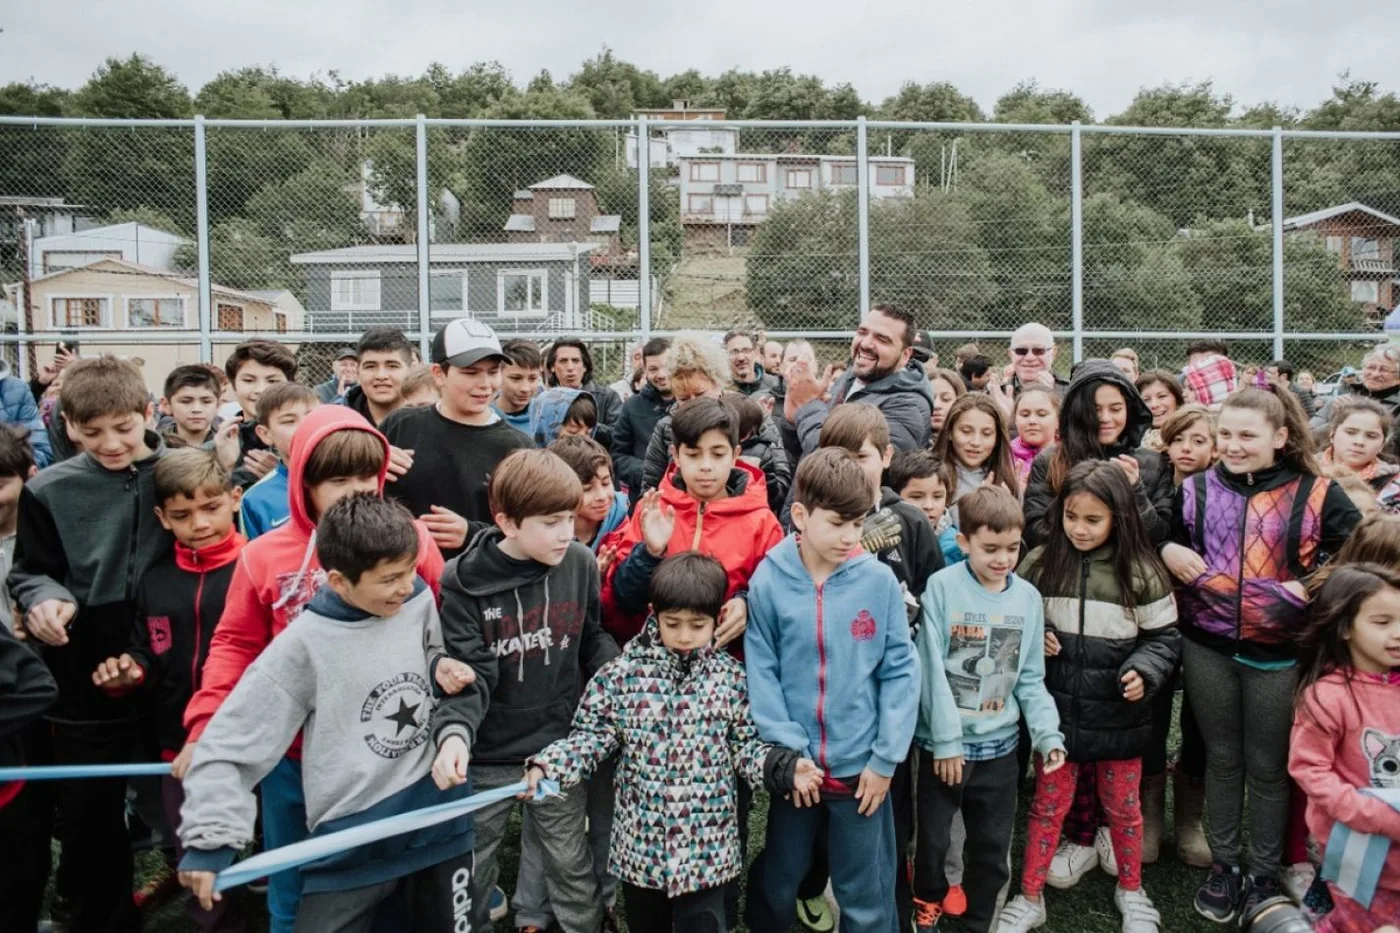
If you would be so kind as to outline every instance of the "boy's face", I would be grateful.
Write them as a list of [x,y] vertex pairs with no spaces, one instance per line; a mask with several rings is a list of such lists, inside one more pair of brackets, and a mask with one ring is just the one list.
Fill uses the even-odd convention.
[[698,445],[693,447],[682,443],[672,447],[673,458],[677,464],[687,492],[698,501],[704,502],[723,497],[726,493],[726,484],[736,461],[737,451],[725,433],[718,429],[710,429],[698,438]]
[[947,489],[941,477],[936,475],[913,479],[907,484],[901,494],[903,500],[919,508],[928,518],[931,524],[936,528],[946,510],[947,502]]
[[845,561],[859,544],[866,516],[847,519],[831,509],[819,508],[808,510],[802,503],[794,503],[792,510],[792,522],[801,534],[801,548],[827,565],[833,567]]
[[308,487],[306,493],[311,509],[313,521],[318,520],[334,504],[355,493],[363,493],[379,494],[378,475],[360,477],[334,477],[316,485]]
[[687,654],[705,647],[712,642],[715,626],[715,618],[690,609],[672,609],[656,613],[662,643],[667,649],[682,654]]
[[362,574],[357,582],[352,583],[338,571],[327,573],[327,582],[341,599],[360,610],[382,618],[390,617],[397,613],[413,592],[417,570],[417,554],[394,560],[384,560]]
[[167,499],[155,511],[161,525],[172,533],[180,544],[195,551],[223,541],[233,529],[241,493],[239,489],[211,491],[200,489],[191,496],[181,493]]
[[170,415],[181,429],[192,434],[207,432],[212,425],[219,403],[218,397],[212,389],[206,386],[185,386],[176,391],[172,396],[162,401],[162,408],[165,413]]
[[606,518],[614,500],[614,489],[610,469],[604,466],[598,468],[593,478],[584,486],[583,495],[577,513],[580,518],[594,522],[601,522]]
[[503,364],[499,360],[490,359],[465,367],[434,365],[433,370],[445,412],[456,417],[479,417],[485,415],[501,386]]
[[890,444],[882,451],[867,438],[862,444],[857,459],[870,484],[874,494],[878,495],[882,485],[883,472],[889,465],[893,450]]
[[496,515],[496,521],[515,551],[527,558],[549,566],[556,566],[562,562],[575,536],[575,511],[570,511],[530,516],[517,523],[502,514]]
[[70,422],[69,437],[86,453],[99,463],[104,469],[115,471],[127,470],[135,461],[148,455],[150,451],[145,442],[146,416],[138,412],[101,415],[87,422]]
[[404,407],[408,408],[432,406],[438,402],[439,398],[437,391],[430,386],[424,385],[415,392],[404,397]]
[[239,369],[233,382],[234,391],[246,417],[250,420],[256,419],[256,402],[268,387],[288,381],[282,370],[253,360],[247,360]]
[[358,381],[367,399],[376,406],[387,407],[399,404],[402,399],[403,382],[408,370],[407,353],[393,350],[366,350],[358,362]]
[[300,423],[314,406],[298,401],[278,409],[271,413],[268,425],[259,424],[255,430],[260,439],[278,452],[279,456],[285,457],[289,451],[293,436]]
[[971,536],[957,535],[957,542],[967,555],[970,568],[984,585],[1001,588],[1018,563],[1021,543],[1022,530],[1018,528],[996,533],[987,527],[977,529]]
[[542,380],[542,370],[537,368],[528,368],[506,363],[503,368],[500,394],[500,403],[502,410],[512,413],[518,412],[527,407],[539,388]]

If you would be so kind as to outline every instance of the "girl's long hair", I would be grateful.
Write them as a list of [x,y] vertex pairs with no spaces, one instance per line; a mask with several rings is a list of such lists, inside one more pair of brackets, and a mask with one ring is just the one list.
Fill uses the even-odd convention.
[[1318,711],[1304,701],[1307,691],[1322,678],[1336,671],[1342,672],[1350,692],[1354,672],[1348,639],[1362,604],[1386,588],[1400,590],[1400,572],[1374,562],[1336,566],[1310,604],[1308,623],[1300,638],[1301,654],[1301,674],[1295,691],[1295,708],[1317,718]]
[[1099,421],[1095,394],[1099,386],[1109,386],[1121,393],[1128,410],[1128,421],[1124,428],[1124,436],[1132,429],[1132,407],[1135,401],[1142,403],[1122,385],[1109,379],[1095,378],[1067,395],[1060,410],[1058,439],[1051,455],[1047,477],[1050,490],[1058,493],[1075,465],[1087,460],[1106,460],[1107,452],[1098,440]]
[[1363,517],[1332,560],[1314,573],[1307,583],[1314,599],[1332,573],[1342,566],[1361,564],[1374,564],[1400,572],[1400,515],[1383,512],[1374,512]]
[[984,466],[993,473],[996,483],[1003,486],[1014,496],[1020,496],[1016,466],[1010,447],[1010,434],[1006,419],[997,403],[986,393],[975,392],[966,394],[956,399],[949,409],[934,445],[935,456],[942,465],[942,471],[951,506],[958,486],[957,470],[958,464],[953,445],[953,434],[958,420],[968,412],[979,411],[992,417],[997,441]]
[[1115,542],[1114,575],[1125,608],[1130,614],[1136,605],[1134,593],[1141,584],[1156,576],[1164,587],[1170,587],[1167,571],[1150,540],[1137,506],[1133,490],[1123,469],[1115,463],[1101,460],[1088,460],[1073,466],[1046,514],[1042,531],[1045,543],[1038,578],[1042,581],[1075,580],[1083,555],[1073,544],[1064,530],[1063,517],[1066,503],[1074,494],[1087,493],[1104,503],[1113,516],[1109,541]]
[[1287,428],[1287,438],[1285,445],[1276,455],[1276,459],[1300,473],[1318,476],[1321,472],[1316,456],[1314,440],[1307,418],[1295,394],[1288,388],[1271,385],[1265,388],[1248,387],[1240,389],[1228,396],[1222,405],[1221,413],[1232,407],[1258,412],[1273,429]]

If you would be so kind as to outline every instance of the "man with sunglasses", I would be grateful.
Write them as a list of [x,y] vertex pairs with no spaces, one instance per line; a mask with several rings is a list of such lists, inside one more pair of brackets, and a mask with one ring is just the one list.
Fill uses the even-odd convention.
[[1056,375],[1052,369],[1055,358],[1056,349],[1052,332],[1041,323],[1030,322],[1023,325],[1013,333],[1010,343],[1010,353],[1013,372],[1012,381],[1013,393],[1018,394],[1024,388],[1040,385],[1054,389],[1061,394],[1068,385],[1068,381]]

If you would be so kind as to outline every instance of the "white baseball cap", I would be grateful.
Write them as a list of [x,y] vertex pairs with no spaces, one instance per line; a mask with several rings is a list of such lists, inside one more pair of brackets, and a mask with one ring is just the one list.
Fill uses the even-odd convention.
[[430,359],[432,363],[444,366],[467,367],[489,358],[497,358],[504,362],[510,361],[503,352],[498,338],[491,327],[479,321],[468,318],[459,318],[442,327],[434,336],[430,348]]

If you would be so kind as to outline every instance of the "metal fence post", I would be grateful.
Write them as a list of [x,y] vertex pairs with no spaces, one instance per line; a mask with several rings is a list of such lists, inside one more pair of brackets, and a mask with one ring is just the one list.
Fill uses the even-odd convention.
[[1077,364],[1083,357],[1084,342],[1083,253],[1083,193],[1082,164],[1082,129],[1079,121],[1073,121],[1071,131],[1071,163],[1070,167],[1071,207],[1071,282],[1073,346],[1073,359]]
[[1282,128],[1275,125],[1273,129],[1271,169],[1272,293],[1272,311],[1273,353],[1275,360],[1284,358],[1284,220],[1283,153],[1283,143]]
[[198,300],[199,351],[201,362],[212,362],[212,306],[210,264],[207,176],[207,156],[204,117],[196,114],[194,126],[194,149],[196,196],[196,229],[198,272],[197,286]]
[[417,241],[418,301],[418,324],[420,353],[423,360],[428,361],[431,335],[430,304],[430,255],[429,190],[426,116],[420,112],[417,116],[416,131]]
[[651,330],[652,300],[651,289],[652,281],[649,213],[650,209],[649,174],[650,146],[646,116],[639,116],[636,122],[638,177],[638,270],[639,323],[641,339],[644,343],[650,339]]
[[857,122],[858,251],[858,280],[859,306],[856,321],[862,320],[871,304],[870,265],[869,195],[870,189],[868,142],[866,116],[859,116]]

